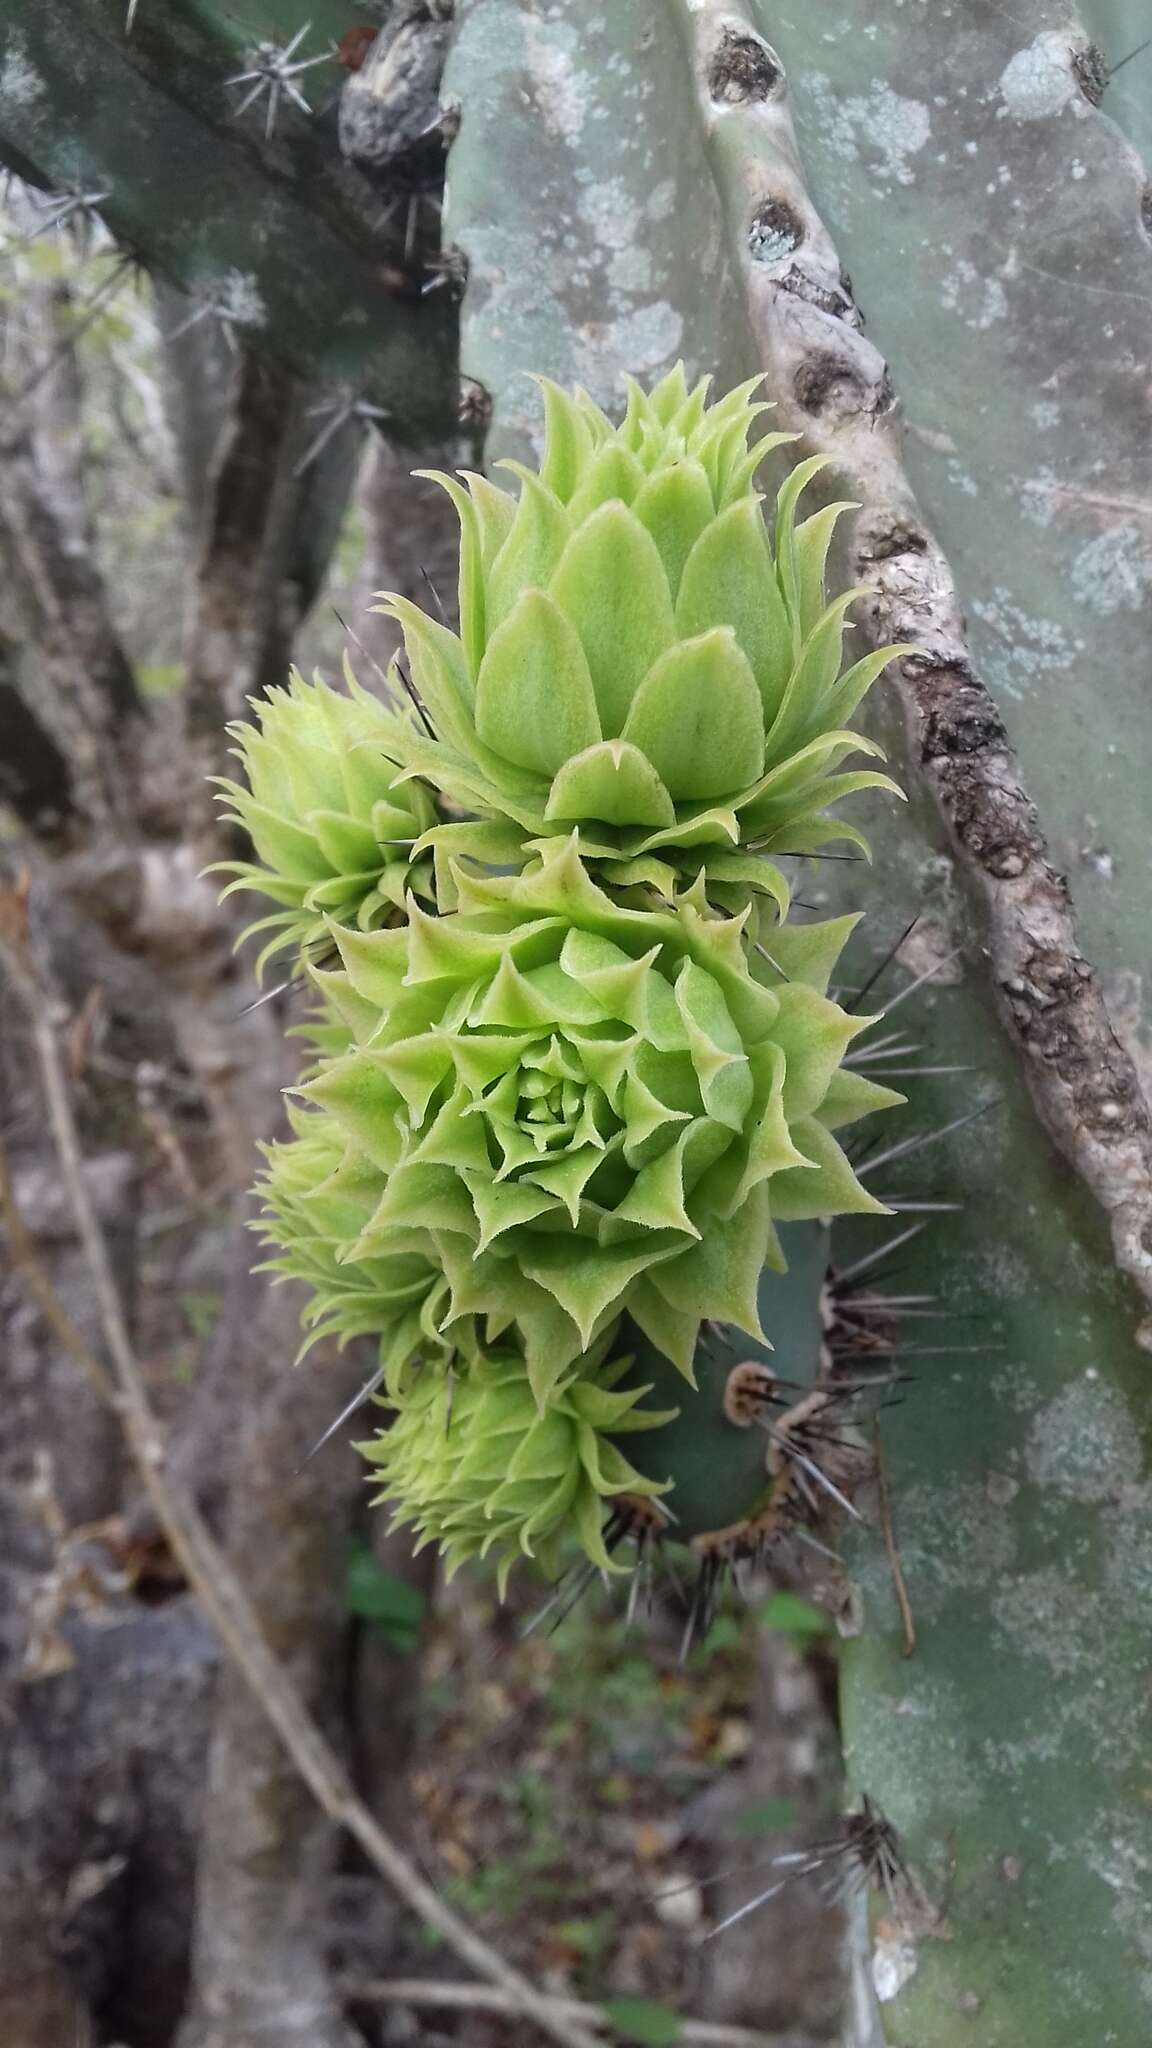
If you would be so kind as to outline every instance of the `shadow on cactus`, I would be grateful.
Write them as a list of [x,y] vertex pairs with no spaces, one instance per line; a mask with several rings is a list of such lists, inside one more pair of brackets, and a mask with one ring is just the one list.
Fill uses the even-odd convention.
[[[844,753],[869,746],[842,725],[892,650],[839,675],[846,595],[826,604],[822,576],[838,506],[795,524],[796,497],[816,465],[801,464],[781,490],[771,546],[752,478],[778,435],[747,446],[759,407],[747,385],[712,406],[676,372],[647,397],[634,386],[618,430],[587,400],[546,386],[547,439],[540,477],[524,470],[518,503],[480,477],[449,485],[462,519],[461,639],[399,599],[417,699],[436,738],[352,686],[348,698],[296,680],[238,734],[249,786],[227,785],[232,817],[250,829],[260,862],[236,864],[234,883],[273,895],[272,947],[331,947],[340,966],[305,965],[323,1010],[290,1141],[269,1151],[263,1228],[279,1269],[308,1283],[312,1335],[376,1335],[390,1425],[367,1451],[395,1517],[442,1547],[449,1563],[495,1554],[502,1584],[518,1555],[554,1570],[573,1539],[593,1572],[609,1568],[629,1537],[643,1563],[671,1532],[697,1551],[699,1622],[725,1573],[808,1541],[830,1501],[847,1504],[856,1454],[841,1441],[856,1387],[811,1389],[827,1362],[824,1217],[887,1212],[856,1176],[836,1133],[904,1099],[851,1064],[852,1041],[874,1021],[841,1008],[827,984],[855,921],[794,922],[785,878],[763,856],[858,834],[824,815],[838,797],[891,783],[877,772],[833,773]],[[427,790],[473,815],[440,821]]]

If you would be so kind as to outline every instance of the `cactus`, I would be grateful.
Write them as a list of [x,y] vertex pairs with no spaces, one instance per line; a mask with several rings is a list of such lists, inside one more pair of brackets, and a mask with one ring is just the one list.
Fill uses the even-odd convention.
[[386,712],[348,673],[346,696],[317,680],[310,684],[294,673],[288,690],[271,690],[253,706],[255,720],[230,726],[245,782],[218,777],[228,820],[248,834],[258,859],[216,864],[234,877],[222,895],[255,890],[284,907],[247,927],[244,938],[271,932],[254,965],[257,977],[273,955],[325,950],[327,916],[368,931],[400,914],[409,889],[431,901],[431,862],[414,856],[416,844],[432,825],[435,813],[429,796],[381,751],[390,729]]
[[[767,855],[778,848],[794,853],[859,835],[824,814],[842,796],[892,783],[874,771],[833,774],[845,754],[877,749],[843,727],[895,650],[879,649],[842,675],[842,617],[852,594],[825,605],[824,565],[840,506],[795,524],[796,497],[819,463],[800,469],[778,494],[772,550],[752,483],[765,457],[788,437],[770,433],[749,444],[749,432],[766,406],[752,402],[754,380],[709,406],[704,382],[689,393],[679,365],[648,395],[634,383],[618,430],[586,395],[545,384],[546,437],[539,474],[513,463],[524,484],[519,502],[478,476],[468,488],[442,477],[461,519],[460,638],[433,622],[408,600],[392,596],[381,606],[401,622],[416,684],[437,738],[397,726],[395,750],[457,804],[518,826],[525,843],[575,831],[581,856],[612,884],[653,886],[670,896],[678,880],[703,876],[713,899],[736,911],[758,894],[787,910],[787,884]],[[427,842],[468,848],[468,828],[449,825]]]
[[[489,454],[524,455],[541,423],[523,368],[590,379],[602,403],[622,402],[622,376],[654,335],[700,370],[722,357],[733,380],[758,366],[732,298],[740,283],[787,426],[839,460],[865,514],[849,542],[881,634],[892,632],[895,594],[949,588],[889,440],[890,389],[807,189],[810,178],[924,432],[908,445],[916,481],[958,560],[984,653],[1061,859],[1073,868],[1089,947],[1127,1009],[1139,1002],[1140,899],[1112,879],[1143,870],[1146,836],[1139,753],[1121,738],[1137,730],[1139,544],[1127,537],[1141,437],[1118,404],[1069,407],[1037,359],[1077,348],[1087,391],[1104,349],[1121,379],[1145,298],[1139,167],[1077,84],[1088,38],[1029,9],[878,18],[854,7],[770,24],[745,7],[640,5],[610,20],[596,7],[541,27],[523,62],[504,7],[471,0],[447,81],[465,109],[453,164],[450,229],[471,260],[461,359],[495,399]],[[901,1289],[940,1297],[899,1339],[920,1381],[884,1427],[887,1484],[916,1633],[911,1656],[879,1541],[857,1536],[848,1548],[864,1623],[844,1655],[845,1744],[852,1782],[887,1811],[933,1911],[880,1914],[867,1957],[886,2039],[935,2047],[1142,2039],[1148,2030],[1145,1888],[1152,1849],[1140,1786],[1146,1642],[1147,1383],[1130,1295],[1088,1191],[1059,1160],[1019,1085],[1026,1072],[1051,1127],[1114,1217],[1114,1249],[1146,1292],[1146,1273],[1116,1197],[1142,1202],[1149,1176],[1132,1069],[1098,1017],[1099,992],[1065,938],[1066,914],[1024,802],[981,811],[984,750],[1008,793],[1020,775],[989,700],[967,682],[962,732],[935,681],[971,661],[944,602],[930,598],[921,617],[927,655],[895,674],[918,749],[906,749],[895,704],[872,711],[913,802],[867,819],[881,889],[859,868],[821,869],[822,905],[870,912],[863,976],[920,912],[909,959],[940,972],[904,1014],[925,1067],[979,1064],[974,1082],[928,1073],[897,1136],[927,1134],[998,1098],[986,1116],[891,1169],[900,1195],[964,1203],[901,1251]],[[1049,238],[1031,247],[1019,216],[1051,224],[1056,188],[1084,197],[1083,269],[1062,275]],[[526,302],[516,281],[538,264],[541,238],[567,250],[566,281]],[[700,263],[685,264],[644,221],[655,189]],[[697,127],[688,123],[666,31],[674,14],[696,85]],[[630,106],[653,87],[667,116],[635,151]],[[1020,947],[1013,905],[1037,904],[1030,969],[1003,964]],[[852,1225],[835,1239],[841,1261],[875,1249],[878,1226]],[[1098,1100],[1108,1100],[1114,1138],[1102,1164],[1094,1149]],[[909,284],[907,248],[936,269],[936,291]],[[719,1432],[714,1451],[740,1493],[735,1437]],[[586,342],[582,306],[591,281],[606,315]],[[1066,1110],[1059,1092],[1074,1058],[1087,1079]],[[803,165],[788,120],[788,77],[802,115]],[[730,264],[712,214],[724,203]],[[1048,100],[1024,104],[1038,77]],[[939,122],[961,132],[930,144]]]
[[[409,254],[404,192],[393,166],[383,183],[352,164],[341,152],[336,124],[340,90],[347,74],[336,58],[349,22],[346,7],[324,0],[304,10],[286,0],[255,0],[236,9],[210,1],[142,0],[130,19],[125,0],[13,0],[0,24],[0,161],[34,183],[87,197],[128,255],[192,295],[188,319],[215,317],[231,338],[267,348],[298,373],[332,388],[334,406],[383,409],[400,435],[431,439],[451,428],[456,412],[454,317],[450,292],[424,290],[438,276]],[[381,0],[367,0],[359,19],[380,24],[386,12]]]
[[[633,388],[625,449],[590,403],[553,390],[543,467],[499,520],[500,545],[462,554],[462,620],[475,651],[398,599],[415,674],[414,703],[450,740],[420,741],[414,719],[298,679],[237,733],[246,784],[224,785],[231,816],[250,829],[257,853],[228,886],[262,889],[286,907],[256,925],[300,951],[323,1008],[292,1141],[269,1152],[263,1231],[280,1270],[310,1282],[314,1331],[376,1333],[393,1425],[370,1450],[387,1500],[453,1563],[495,1551],[502,1581],[520,1554],[552,1565],[566,1532],[601,1566],[623,1534],[649,1533],[662,1494],[682,1536],[710,1543],[704,1579],[753,1552],[781,1546],[821,1511],[804,1472],[832,1498],[831,1393],[811,1394],[755,1356],[693,1366],[706,1320],[763,1343],[760,1303],[774,1322],[779,1222],[879,1210],[833,1133],[903,1098],[846,1063],[850,1046],[875,1020],[847,1013],[825,991],[852,921],[771,925],[772,948],[760,943],[751,890],[734,912],[710,899],[718,799],[723,798],[721,845],[762,841],[773,815],[889,783],[876,773],[828,779],[828,757],[857,743],[838,720],[891,655],[882,649],[839,685],[842,600],[824,606],[823,561],[836,510],[795,526],[786,494],[772,558],[751,481],[765,450],[746,441],[757,410],[741,388],[709,409],[678,368],[649,394]],[[420,767],[438,794],[456,799],[486,776],[498,825],[518,817],[529,754],[562,785],[566,767],[615,744],[621,727],[652,788],[660,774],[691,873],[603,852],[600,825],[623,807],[610,770],[589,769],[587,827],[516,842],[511,871],[493,872],[486,824],[415,829],[426,796],[397,773],[398,758]],[[594,676],[571,618],[593,631],[603,555],[581,550],[602,509],[651,547],[654,576],[633,589],[632,631],[615,645],[599,630]],[[647,463],[663,538],[682,525],[697,456],[707,500],[678,578],[705,630],[672,646],[670,583],[656,540],[605,483]],[[746,1501],[704,1484],[693,1445],[715,1429],[744,1442],[759,1423],[769,1436],[747,1457]],[[395,838],[404,870],[447,832],[451,845],[430,913],[390,875]],[[710,762],[707,789],[667,782],[678,728]],[[572,638],[568,699],[550,719],[558,630]],[[780,617],[778,641],[758,651],[748,623],[762,594]],[[735,708],[709,736],[719,658]],[[656,1408],[645,1398],[677,1372],[689,1383],[684,1401]],[[334,970],[303,954],[319,928],[340,963]],[[619,1438],[646,1436],[646,1465],[629,1459]],[[555,564],[541,553],[541,519],[576,527],[548,535]],[[490,503],[477,478],[464,523]],[[417,1345],[431,1353],[416,1375],[407,1370]],[[515,626],[514,660],[499,642]]]

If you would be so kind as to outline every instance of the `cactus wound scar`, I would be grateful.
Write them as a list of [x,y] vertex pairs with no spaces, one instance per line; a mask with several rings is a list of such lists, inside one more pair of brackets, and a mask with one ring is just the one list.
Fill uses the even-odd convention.
[[[251,929],[302,961],[317,999],[313,1061],[292,1109],[293,1137],[267,1152],[262,1230],[277,1269],[309,1283],[308,1338],[372,1334],[379,1344],[390,1425],[364,1449],[395,1518],[458,1563],[491,1555],[503,1581],[518,1556],[556,1571],[568,1543],[604,1570],[626,1534],[641,1548],[684,1513],[683,1540],[735,1556],[818,1518],[825,1496],[842,1499],[823,1413],[841,1398],[791,1385],[793,1345],[772,1370],[746,1350],[785,1342],[772,1288],[787,1264],[779,1227],[882,1207],[857,1180],[837,1135],[846,1124],[902,1099],[843,1063],[866,1019],[845,1012],[827,986],[852,921],[796,922],[779,859],[860,835],[830,809],[858,789],[894,787],[878,769],[840,770],[845,756],[879,751],[845,725],[894,649],[841,669],[847,593],[827,601],[823,575],[839,504],[797,519],[799,495],[822,464],[800,462],[778,493],[770,534],[754,478],[783,435],[756,436],[755,381],[710,404],[679,368],[647,394],[634,384],[618,426],[583,394],[543,384],[547,433],[539,472],[518,467],[518,497],[481,476],[443,477],[461,524],[459,636],[400,596],[383,600],[406,639],[392,704],[295,678],[235,731],[243,774],[223,794],[255,857],[230,863],[231,887],[263,891],[276,908]],[[698,1421],[716,1435],[699,1503],[681,1446]],[[716,1375],[707,1347],[730,1328],[746,1359]],[[821,1351],[821,1275],[813,1274],[807,1326]],[[765,1433],[735,1480],[734,1446],[758,1423]]]

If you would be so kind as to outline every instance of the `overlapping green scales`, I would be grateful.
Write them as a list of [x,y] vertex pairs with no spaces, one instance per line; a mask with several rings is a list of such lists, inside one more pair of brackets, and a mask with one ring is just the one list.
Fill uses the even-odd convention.
[[630,1360],[601,1365],[595,1356],[554,1386],[546,1412],[540,1412],[527,1383],[522,1359],[512,1351],[499,1351],[457,1376],[449,1367],[424,1368],[396,1411],[388,1429],[360,1447],[382,1480],[378,1501],[392,1505],[395,1524],[413,1526],[422,1544],[433,1541],[440,1546],[450,1575],[470,1557],[495,1555],[502,1592],[515,1560],[526,1555],[552,1570],[559,1538],[571,1530],[589,1559],[606,1571],[615,1569],[601,1533],[605,1503],[621,1493],[655,1498],[667,1487],[636,1472],[614,1439],[630,1431],[657,1429],[670,1419],[670,1411],[647,1411],[640,1405],[650,1388],[615,1389]]
[[273,1253],[263,1267],[304,1283],[310,1291],[300,1320],[308,1334],[300,1352],[303,1357],[319,1340],[334,1336],[342,1344],[361,1334],[377,1338],[389,1393],[398,1396],[416,1358],[447,1358],[457,1351],[472,1355],[476,1338],[469,1324],[447,1324],[450,1308],[446,1279],[422,1243],[400,1232],[374,1256],[359,1259],[348,1256],[370,1218],[378,1191],[374,1172],[361,1161],[338,1123],[320,1110],[292,1109],[293,1137],[264,1147],[266,1167],[257,1184],[263,1214],[253,1226]]
[[756,1287],[763,1263],[778,1259],[773,1220],[878,1207],[855,1178],[830,1129],[899,1098],[839,1070],[847,1046],[868,1020],[847,1015],[820,988],[846,927],[794,948],[794,965],[746,956],[744,917],[718,918],[698,886],[661,912],[623,907],[588,875],[573,838],[547,842],[538,862],[516,875],[456,876],[459,909],[433,918],[411,903],[407,926],[371,934],[333,928],[344,972],[316,974],[330,1002],[345,1009],[356,1047],[324,1068],[301,1092],[330,1112],[377,1175],[378,1205],[352,1250],[358,1260],[386,1251],[398,1230],[420,1234],[447,1277],[452,1315],[484,1315],[492,1335],[516,1325],[538,1402],[626,1307],[653,1342],[688,1374],[701,1319],[714,1318],[757,1332]]
[[257,859],[222,862],[218,870],[235,876],[223,894],[252,889],[283,907],[252,924],[244,936],[271,933],[256,964],[258,973],[275,953],[296,951],[324,937],[326,917],[370,930],[398,912],[410,888],[431,900],[431,863],[416,847],[436,816],[431,796],[387,751],[393,722],[380,704],[348,674],[348,694],[343,696],[318,679],[309,684],[294,670],[288,687],[254,701],[255,720],[230,726],[245,781],[219,779],[229,819],[249,834]]
[[[689,392],[680,366],[648,395],[631,383],[626,417],[616,428],[582,391],[571,396],[545,381],[546,434],[539,474],[512,462],[521,486],[518,500],[481,476],[441,477],[461,520],[460,636],[397,595],[382,604],[402,624],[413,678],[437,732],[434,740],[399,720],[395,751],[462,808],[503,823],[506,850],[577,828],[582,852],[616,885],[653,884],[666,894],[686,876],[707,872],[716,898],[734,908],[759,891],[787,909],[787,887],[777,868],[740,852],[804,852],[856,831],[825,815],[833,802],[859,788],[894,786],[876,770],[837,771],[846,755],[880,750],[844,726],[895,650],[868,654],[841,676],[844,616],[855,592],[825,603],[824,568],[840,505],[827,506],[797,525],[796,500],[823,462],[798,464],[778,494],[771,542],[752,480],[767,453],[790,436],[748,437],[767,406],[754,399],[757,378],[708,406],[706,380]],[[470,846],[468,826],[432,830],[427,845]]]

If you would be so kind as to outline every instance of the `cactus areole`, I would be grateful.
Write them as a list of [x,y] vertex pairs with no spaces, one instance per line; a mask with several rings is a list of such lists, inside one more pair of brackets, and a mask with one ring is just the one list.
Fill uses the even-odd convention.
[[461,522],[459,636],[397,595],[382,600],[405,634],[391,706],[296,679],[236,732],[242,775],[223,796],[253,845],[230,885],[263,891],[277,908],[252,928],[297,955],[317,997],[312,1063],[297,1092],[291,1139],[269,1149],[262,1229],[276,1268],[308,1282],[310,1335],[375,1336],[388,1424],[364,1449],[396,1518],[442,1548],[450,1570],[471,1556],[534,1557],[551,1571],[572,1545],[607,1569],[622,1535],[724,1544],[732,1558],[787,1539],[814,1513],[801,1474],[799,1400],[820,1369],[822,1233],[810,1219],[878,1209],[840,1147],[841,1127],[901,1099],[844,1062],[866,1019],[845,1012],[827,988],[853,920],[799,921],[778,859],[859,834],[829,809],[859,788],[894,787],[878,769],[839,771],[845,755],[878,750],[844,725],[894,649],[841,669],[846,593],[827,602],[823,573],[839,505],[797,519],[798,496],[820,464],[800,463],[780,490],[770,533],[754,481],[764,456],[787,437],[754,433],[765,408],[746,384],[713,403],[677,369],[647,394],[634,384],[618,426],[585,395],[543,385],[547,429],[539,472],[517,467],[518,498],[479,475],[441,478]]

